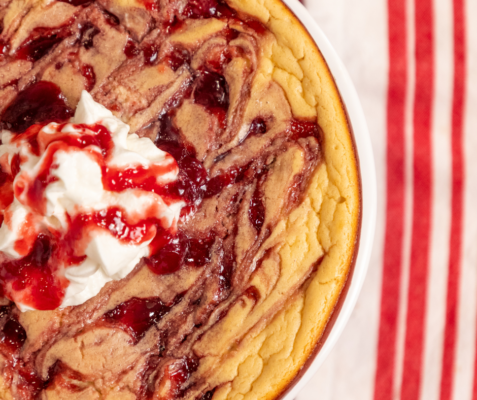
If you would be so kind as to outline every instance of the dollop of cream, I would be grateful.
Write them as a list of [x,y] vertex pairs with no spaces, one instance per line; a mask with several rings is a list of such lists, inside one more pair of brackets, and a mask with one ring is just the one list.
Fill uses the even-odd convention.
[[[55,236],[66,237],[76,217],[95,213],[101,215],[112,209],[122,210],[114,220],[116,225],[81,233],[74,254],[83,258],[78,265],[59,265],[56,271],[68,281],[61,307],[79,305],[96,295],[107,282],[124,278],[130,273],[142,258],[151,255],[150,244],[155,234],[148,234],[135,240],[123,241],[116,232],[127,232],[128,227],[121,226],[125,216],[136,224],[152,218],[160,222],[161,228],[174,231],[184,202],[180,200],[163,199],[158,193],[133,185],[122,190],[106,190],[103,183],[105,171],[132,171],[139,167],[144,171],[160,171],[154,174],[157,185],[163,185],[177,180],[178,170],[177,164],[171,156],[157,148],[151,140],[129,133],[129,127],[103,106],[95,102],[88,92],[84,90],[74,116],[68,124],[49,123],[37,133],[38,151],[34,151],[27,135],[15,135],[5,130],[1,132],[0,161],[3,170],[10,170],[15,155],[21,159],[20,169],[13,182],[14,200],[4,211],[4,221],[0,228],[0,252],[10,259],[18,259],[25,256],[32,248],[38,234],[45,231],[55,232]],[[81,147],[68,145],[68,140],[80,140],[86,135],[93,136],[97,133],[92,127],[99,125],[104,126],[111,135],[112,143],[106,157],[105,150],[94,144]],[[40,174],[49,168],[48,178],[43,189],[42,205],[33,202],[28,190],[42,179]],[[7,287],[6,294],[23,311],[32,309],[22,293]],[[28,224],[28,235],[24,235],[26,220]]]

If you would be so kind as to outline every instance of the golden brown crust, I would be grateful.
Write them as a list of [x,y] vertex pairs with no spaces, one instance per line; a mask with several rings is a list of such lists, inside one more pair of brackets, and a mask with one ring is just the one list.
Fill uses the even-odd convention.
[[271,54],[264,54],[261,71],[265,75],[270,75],[285,91],[295,117],[316,117],[324,134],[324,149],[325,162],[316,171],[304,202],[289,217],[282,225],[286,239],[278,253],[281,258],[281,268],[310,265],[323,255],[319,269],[304,293],[289,301],[288,305],[256,336],[252,333],[241,344],[241,350],[231,362],[233,373],[222,381],[231,381],[216,391],[213,400],[258,399],[273,399],[282,392],[293,379],[313,352],[324,330],[346,281],[354,255],[360,215],[360,191],[358,166],[354,151],[353,141],[339,93],[325,60],[306,30],[285,5],[278,0],[232,0],[228,3],[234,8],[256,17],[275,35],[276,41],[271,47]]

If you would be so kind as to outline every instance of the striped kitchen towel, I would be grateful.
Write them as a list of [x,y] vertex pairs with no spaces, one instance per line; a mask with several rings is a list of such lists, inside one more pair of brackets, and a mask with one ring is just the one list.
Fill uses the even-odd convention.
[[346,66],[356,86],[367,118],[376,159],[378,186],[378,212],[376,237],[369,272],[354,313],[338,343],[315,377],[298,396],[296,400],[477,400],[476,336],[477,314],[477,0],[305,0],[305,5],[328,37]]

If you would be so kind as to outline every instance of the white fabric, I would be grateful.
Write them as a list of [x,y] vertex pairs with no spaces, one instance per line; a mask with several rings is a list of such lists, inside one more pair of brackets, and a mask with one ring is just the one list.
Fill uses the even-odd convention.
[[[377,166],[378,204],[377,230],[369,272],[357,305],[345,330],[334,349],[316,375],[297,396],[297,400],[380,400],[385,398],[374,394],[379,329],[386,207],[386,164],[388,64],[388,2],[383,0],[305,0],[305,5],[333,45],[349,71],[359,94],[369,127]],[[449,256],[449,244],[451,221],[452,164],[451,147],[452,99],[454,86],[453,0],[434,0],[434,96],[432,126],[433,188],[427,301],[420,391],[416,397],[423,400],[441,400],[441,382]],[[464,116],[465,182],[464,191],[463,250],[460,283],[454,370],[445,372],[453,375],[452,400],[471,400],[473,391],[476,335],[477,271],[477,169],[477,62],[477,25],[474,20],[477,13],[477,0],[465,1],[467,31],[467,56],[466,107]],[[407,400],[400,396],[405,343],[407,299],[409,283],[409,263],[411,243],[413,188],[412,165],[412,119],[415,79],[415,40],[414,11],[415,1],[407,0],[408,88],[406,103],[406,192],[403,255],[394,376],[393,399]]]

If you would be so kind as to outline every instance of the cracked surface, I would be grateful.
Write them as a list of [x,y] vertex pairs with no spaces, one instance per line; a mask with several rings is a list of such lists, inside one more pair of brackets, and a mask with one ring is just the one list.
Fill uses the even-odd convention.
[[[274,399],[286,388],[312,353],[323,332],[347,278],[354,252],[359,222],[359,182],[356,159],[344,109],[326,63],[310,37],[284,5],[276,0],[232,0],[228,2],[241,18],[188,19],[171,32],[158,23],[187,6],[186,1],[152,3],[127,0],[104,0],[78,7],[66,3],[18,0],[0,3],[3,30],[0,39],[10,44],[8,50],[12,55],[36,26],[46,27],[44,15],[57,15],[57,20],[86,18],[100,28],[91,48],[78,46],[79,28],[46,55],[35,62],[0,56],[0,111],[4,110],[19,91],[35,80],[51,80],[61,88],[70,106],[74,107],[83,88],[131,126],[133,131],[156,140],[165,123],[161,118],[166,114],[207,170],[210,179],[253,160],[267,166],[264,182],[254,179],[223,188],[219,194],[204,199],[198,209],[183,224],[182,229],[191,235],[212,230],[222,242],[215,241],[210,263],[197,268],[186,266],[173,274],[156,275],[142,262],[126,279],[106,285],[98,296],[83,305],[62,310],[20,313],[14,308],[11,313],[26,330],[27,339],[18,353],[29,371],[34,370],[42,384],[38,396],[45,399],[252,399]],[[102,323],[104,314],[132,298],[156,298],[173,308],[136,342],[126,330]],[[197,70],[225,48],[234,50],[222,71],[228,86],[228,113],[211,113],[193,94]],[[28,399],[34,397],[22,388],[22,371],[11,363],[5,351],[0,351],[0,399]],[[318,122],[322,137],[320,143],[314,138],[284,139],[293,119]],[[219,266],[232,242],[236,261],[230,290],[219,292]],[[259,185],[265,210],[262,230],[257,235],[248,218],[248,205]],[[148,65],[142,52],[128,59],[123,50],[130,39],[142,48],[155,43],[158,62]],[[172,48],[187,48],[191,61],[175,67],[167,58]],[[257,116],[266,120],[266,134],[246,136]],[[96,80],[90,88],[79,70],[84,63],[93,67]],[[178,391],[172,378],[188,368],[191,372]],[[298,176],[302,180],[295,201],[289,199]],[[112,27],[104,10],[115,15],[121,24]],[[248,22],[252,18],[263,23],[260,33]],[[235,195],[243,200],[233,208],[229,204]],[[78,48],[74,57],[64,49]]]

